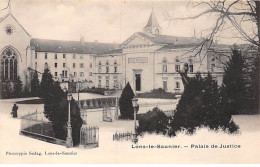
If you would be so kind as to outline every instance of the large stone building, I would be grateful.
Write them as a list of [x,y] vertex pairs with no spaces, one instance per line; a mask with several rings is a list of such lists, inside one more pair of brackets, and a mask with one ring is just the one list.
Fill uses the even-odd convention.
[[85,42],[83,37],[78,41],[69,41],[49,40],[32,38],[29,34],[15,18],[10,12],[0,20],[0,42],[1,68],[0,76],[1,82],[13,82],[16,77],[20,75],[23,84],[30,87],[30,83],[32,74],[35,70],[41,74],[46,66],[49,68],[55,80],[61,82],[65,89],[68,81],[79,81],[84,85],[80,88],[97,87],[111,89],[122,89],[128,81],[136,92],[144,92],[159,88],[172,92],[180,92],[184,89],[178,72],[182,67],[184,63],[189,63],[189,76],[199,71],[205,75],[209,70],[219,85],[222,81],[223,66],[222,62],[227,61],[227,57],[220,55],[229,54],[230,49],[218,50],[219,55],[211,49],[203,48],[199,56],[194,56],[198,53],[198,49],[192,49],[203,40],[195,37],[181,37],[162,35],[161,27],[158,23],[153,10],[148,21],[142,32],[137,32],[132,35],[120,45],[116,45],[111,43]]

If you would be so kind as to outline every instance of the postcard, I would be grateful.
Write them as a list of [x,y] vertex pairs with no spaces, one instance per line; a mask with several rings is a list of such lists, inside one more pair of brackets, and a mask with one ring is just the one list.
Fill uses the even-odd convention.
[[259,43],[260,1],[226,0],[167,0],[163,1],[149,0],[0,0],[0,7],[0,155],[0,164],[256,164],[260,162],[259,70],[260,47]]

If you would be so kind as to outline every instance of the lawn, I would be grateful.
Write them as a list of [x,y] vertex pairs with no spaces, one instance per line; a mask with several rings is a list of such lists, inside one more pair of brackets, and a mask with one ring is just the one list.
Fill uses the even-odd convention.
[[176,95],[180,95],[180,93],[175,93],[167,92],[162,89],[155,89],[150,92],[138,93],[137,94],[137,98],[150,98],[165,99],[177,99],[176,96]]

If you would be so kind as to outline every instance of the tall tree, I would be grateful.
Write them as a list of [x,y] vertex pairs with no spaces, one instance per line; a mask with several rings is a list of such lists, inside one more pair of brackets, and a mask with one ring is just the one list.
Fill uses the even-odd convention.
[[52,90],[54,83],[53,77],[48,67],[47,66],[44,70],[44,74],[43,72],[41,83],[40,86],[40,90],[41,94],[40,92],[41,97],[45,98],[46,97],[47,97],[50,92],[51,94],[51,92],[47,90]]
[[243,68],[244,70],[244,61],[241,52],[236,48],[235,47],[232,51],[232,55],[230,61],[226,63],[228,64],[224,70],[223,83],[222,88],[223,86],[222,91],[225,91],[226,96],[222,96],[225,97],[225,101],[227,102],[227,110],[231,112],[231,114],[237,114],[242,112],[245,108],[247,100],[246,83]]
[[14,86],[13,97],[17,98],[22,97],[23,93],[23,85],[20,77],[19,76],[15,79],[14,84]]
[[132,104],[132,100],[134,97],[135,96],[133,91],[129,83],[130,82],[128,82],[122,92],[121,96],[119,100],[119,104],[121,116],[120,118],[125,119],[133,119],[134,117],[134,109]]
[[37,71],[35,71],[32,78],[31,83],[31,92],[32,96],[40,96],[40,81],[39,80]]

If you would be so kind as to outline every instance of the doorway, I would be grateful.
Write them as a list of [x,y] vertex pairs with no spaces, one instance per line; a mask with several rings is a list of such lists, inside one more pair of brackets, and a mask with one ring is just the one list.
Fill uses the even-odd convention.
[[135,83],[136,91],[141,91],[141,74],[135,74]]

